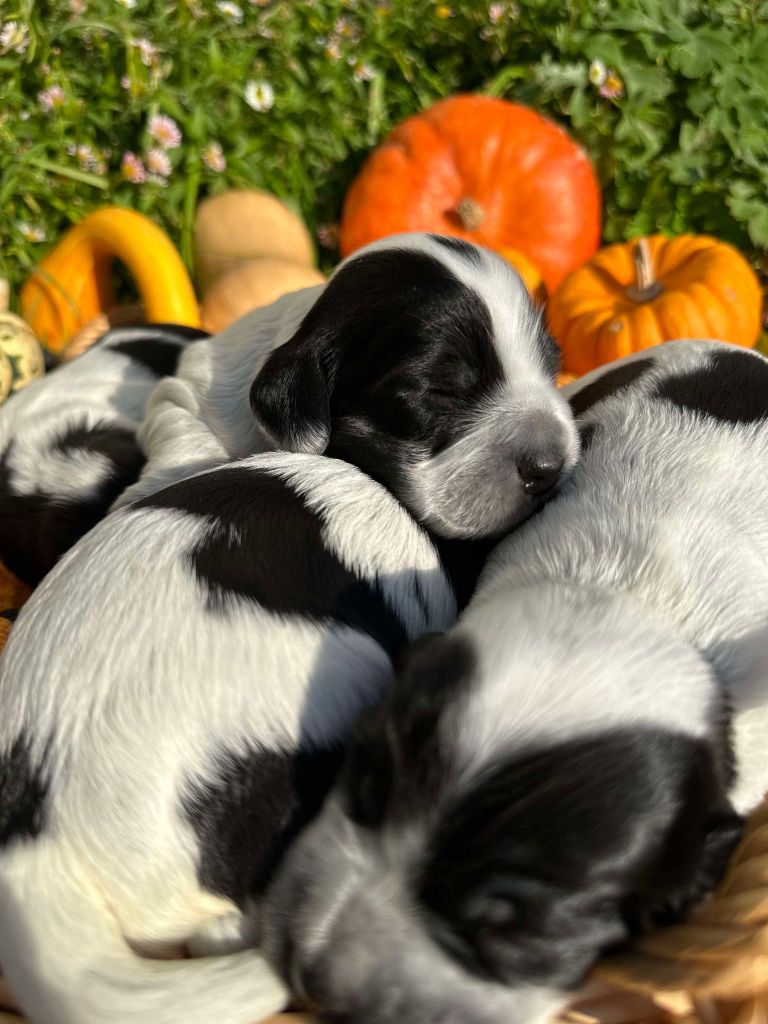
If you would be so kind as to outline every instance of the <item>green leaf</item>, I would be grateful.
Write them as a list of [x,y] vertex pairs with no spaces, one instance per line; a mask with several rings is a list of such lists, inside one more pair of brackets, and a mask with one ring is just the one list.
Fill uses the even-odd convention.
[[748,229],[749,237],[755,245],[764,248],[768,247],[768,207],[764,204],[761,209],[754,214],[750,219],[748,225]]
[[484,86],[483,92],[487,95],[493,97],[500,97],[505,95],[510,86],[515,82],[526,78],[531,70],[526,66],[507,64]]

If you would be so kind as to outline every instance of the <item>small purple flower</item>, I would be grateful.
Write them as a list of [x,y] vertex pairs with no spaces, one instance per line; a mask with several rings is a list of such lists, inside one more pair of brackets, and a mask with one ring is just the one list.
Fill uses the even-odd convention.
[[133,44],[138,51],[142,62],[147,67],[151,67],[157,63],[159,52],[157,47],[146,38],[133,39]]
[[599,89],[599,93],[603,98],[610,99],[618,99],[624,95],[624,86],[622,81],[614,71],[609,70],[605,79]]
[[81,167],[86,170],[94,170],[98,169],[100,165],[100,161],[91,146],[86,144],[79,144],[68,147],[68,154],[76,157]]
[[143,183],[146,179],[146,172],[142,161],[135,153],[128,151],[124,153],[121,162],[121,171],[124,178],[128,181],[134,184],[138,184]]
[[66,97],[63,89],[59,85],[54,85],[43,91],[38,94],[38,101],[43,112],[49,112],[61,106],[65,103]]
[[328,58],[335,61],[340,59],[342,55],[340,40],[335,37],[330,37],[325,47],[325,53]]
[[218,142],[211,142],[203,152],[202,159],[205,166],[210,170],[216,173],[220,173],[224,171],[227,165],[221,146]]
[[354,70],[353,75],[356,81],[363,82],[368,82],[372,81],[376,74],[375,70],[370,65],[364,64],[357,64]]
[[145,158],[147,170],[151,173],[149,174],[166,178],[171,174],[172,168],[171,162],[167,154],[163,149],[157,148],[152,148],[146,154]]
[[498,24],[502,19],[505,13],[506,5],[501,2],[495,2],[490,5],[488,11],[489,19],[492,24]]
[[151,137],[161,148],[166,150],[178,148],[182,141],[182,134],[175,120],[166,115],[158,114],[148,118],[148,129]]

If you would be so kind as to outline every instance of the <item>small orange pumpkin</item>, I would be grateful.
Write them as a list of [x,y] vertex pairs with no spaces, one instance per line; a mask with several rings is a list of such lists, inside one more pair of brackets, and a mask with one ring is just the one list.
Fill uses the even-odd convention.
[[601,250],[588,263],[571,273],[550,298],[548,308],[549,327],[563,350],[563,371],[580,375],[602,364],[665,341],[687,338],[717,339],[751,348],[759,336],[762,299],[758,280],[742,255],[734,247],[707,236],[682,235],[673,239],[658,235],[634,242],[611,245]]
[[496,250],[507,246],[518,250],[538,265],[548,289],[555,288],[565,275],[595,252],[599,243],[601,223],[600,191],[593,167],[584,151],[558,126],[525,106],[490,97],[463,95],[447,99],[400,124],[370,156],[346,195],[340,229],[340,249],[344,257],[369,242],[394,233],[420,230],[458,236]]

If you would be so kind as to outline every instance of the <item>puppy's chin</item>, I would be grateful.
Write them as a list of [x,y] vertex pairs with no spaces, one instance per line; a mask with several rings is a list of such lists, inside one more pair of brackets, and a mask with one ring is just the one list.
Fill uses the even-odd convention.
[[534,497],[526,495],[517,481],[510,481],[506,488],[495,491],[492,487],[479,485],[463,493],[452,490],[450,480],[444,487],[423,490],[418,484],[410,486],[407,503],[420,521],[433,535],[449,540],[499,540],[524,522],[543,507],[556,492],[556,487],[545,494]]
[[519,507],[502,515],[488,516],[483,509],[458,510],[456,514],[449,516],[440,513],[433,509],[425,512],[419,517],[426,528],[434,535],[449,540],[491,540],[500,539],[524,522],[543,507],[544,500],[534,502],[528,501],[521,502]]

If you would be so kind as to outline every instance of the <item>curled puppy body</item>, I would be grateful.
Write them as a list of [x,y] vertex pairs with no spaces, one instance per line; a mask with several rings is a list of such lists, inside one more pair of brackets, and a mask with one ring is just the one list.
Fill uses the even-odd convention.
[[[268,308],[246,315],[220,335],[192,347],[182,359],[176,376],[159,384],[150,402],[140,439],[149,459],[141,480],[119,500],[124,505],[174,479],[269,448],[333,456],[357,465],[399,498],[442,544],[453,575],[461,576],[465,540],[502,535],[541,506],[576,462],[578,444],[568,406],[553,386],[560,355],[517,273],[500,256],[458,240],[421,233],[390,237],[360,250],[339,265],[327,284],[288,295]],[[471,589],[471,582],[456,581],[461,590]]]
[[[59,562],[22,610],[0,664],[0,961],[25,1012],[35,1024],[100,1024],[104,1021],[247,1024],[283,1007],[287,993],[257,953],[261,899],[286,844],[316,811],[339,767],[339,746],[358,711],[379,699],[390,674],[390,655],[424,631],[447,628],[457,614],[453,594],[431,541],[390,494],[355,468],[337,460],[276,452],[243,460],[178,483],[104,519]],[[197,953],[219,954],[172,964],[158,960],[186,946]]]
[[[436,253],[456,254],[455,247],[430,239],[427,252],[382,246],[350,262],[248,389],[258,429],[289,451],[253,456],[188,477],[111,514],[65,556],[23,609],[0,664],[0,848],[0,961],[33,1024],[96,1024],[97,1020],[245,1024],[283,1006],[286,990],[259,954],[261,902],[285,848],[316,812],[339,767],[338,752],[358,711],[382,698],[393,656],[415,636],[451,626],[457,603],[432,536],[444,529],[457,542],[455,493],[430,485],[428,510],[417,480],[419,467],[474,430],[480,452],[445,456],[451,474],[466,460],[476,490],[489,497],[489,519],[473,521],[478,534],[514,524],[538,507],[576,456],[575,425],[555,387],[553,353],[515,273],[493,257],[487,276],[504,286],[521,319],[504,322],[454,275],[435,278]],[[545,487],[527,487],[522,455],[545,451],[556,459]],[[156,962],[181,944],[199,956],[181,965]],[[475,255],[459,246],[458,255],[474,274]],[[495,500],[497,485],[511,491]]]
[[181,352],[190,340],[208,336],[203,332],[178,325],[158,325],[112,329],[83,355],[59,367],[14,396],[0,408],[0,560],[28,583],[37,583],[69,547],[103,517],[116,497],[138,478],[144,459],[135,436],[148,398],[159,377],[174,373]]
[[596,372],[570,389],[582,436],[582,460],[553,502],[498,546],[465,613],[449,635],[418,645],[381,706],[360,719],[341,777],[318,816],[290,850],[270,893],[265,920],[267,953],[279,971],[334,1021],[352,1024],[533,1024],[546,1020],[568,1002],[598,958],[650,924],[676,919],[715,885],[741,832],[742,818],[768,790],[768,601],[768,360],[719,343],[681,342],[660,347]]

